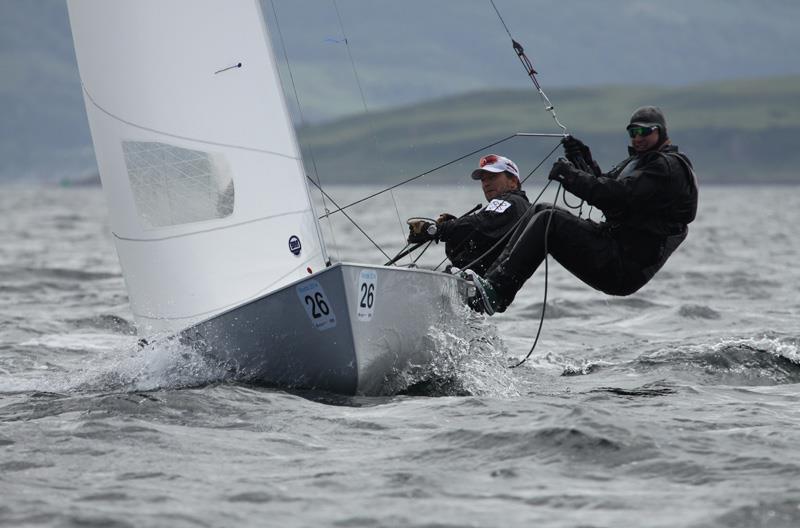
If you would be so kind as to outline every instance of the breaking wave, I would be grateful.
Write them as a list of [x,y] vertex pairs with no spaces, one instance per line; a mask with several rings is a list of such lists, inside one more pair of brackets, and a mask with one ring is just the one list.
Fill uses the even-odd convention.
[[766,335],[757,337],[725,339],[714,343],[678,345],[643,353],[633,360],[619,362],[604,360],[576,359],[551,352],[536,359],[536,367],[566,377],[595,375],[603,371],[655,374],[660,378],[678,378],[708,385],[756,386],[800,383],[800,338]]
[[761,337],[729,339],[713,344],[693,345],[660,350],[639,357],[633,363],[633,367],[637,370],[671,369],[700,380],[703,384],[740,385],[772,385],[796,383],[800,382],[800,347],[796,338],[763,336]]

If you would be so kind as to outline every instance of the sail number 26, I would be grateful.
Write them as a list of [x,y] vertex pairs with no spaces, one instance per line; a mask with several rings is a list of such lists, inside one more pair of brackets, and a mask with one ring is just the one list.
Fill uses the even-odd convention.
[[359,305],[360,308],[372,308],[374,303],[374,295],[375,285],[374,283],[370,284],[364,283],[362,281],[361,285],[361,299]]
[[377,283],[378,275],[375,270],[361,269],[358,280],[358,297],[359,301],[356,308],[356,314],[358,321],[367,322],[371,321],[374,315],[377,293]]
[[324,295],[320,292],[315,292],[314,295],[306,295],[304,299],[305,302],[310,311],[312,318],[317,319],[323,316],[329,315],[330,311],[328,304],[326,303]]
[[335,327],[336,325],[336,317],[334,313],[333,307],[322,286],[318,281],[312,279],[299,284],[296,288],[297,295],[305,310],[313,327],[320,331]]

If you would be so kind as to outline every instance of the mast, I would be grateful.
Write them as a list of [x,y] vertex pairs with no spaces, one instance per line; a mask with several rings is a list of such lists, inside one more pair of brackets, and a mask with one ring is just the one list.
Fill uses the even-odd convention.
[[175,331],[261,296],[325,267],[327,256],[309,191],[295,132],[286,105],[265,21],[258,0],[68,0],[68,8],[89,122],[104,191],[108,202],[111,227],[132,308],[141,332]]

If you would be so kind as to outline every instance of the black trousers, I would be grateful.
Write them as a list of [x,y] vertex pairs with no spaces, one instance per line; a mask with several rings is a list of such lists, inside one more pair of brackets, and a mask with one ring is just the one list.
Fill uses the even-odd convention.
[[641,247],[631,247],[631,242],[603,225],[578,217],[567,211],[548,204],[538,204],[528,212],[528,220],[522,222],[512,235],[501,254],[489,268],[485,276],[492,284],[499,295],[504,306],[510,304],[517,292],[539,267],[548,253],[565,268],[588,285],[610,295],[630,295],[647,283],[666,260],[669,255],[685,237],[685,232],[673,247],[662,237],[650,238],[649,244],[656,244],[651,256],[643,262],[631,256],[641,254]]

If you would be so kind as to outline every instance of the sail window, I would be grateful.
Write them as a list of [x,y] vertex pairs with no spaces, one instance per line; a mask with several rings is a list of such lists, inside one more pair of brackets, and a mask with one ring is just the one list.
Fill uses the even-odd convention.
[[139,216],[147,227],[162,227],[223,218],[232,214],[234,207],[234,183],[223,156],[202,151],[187,149],[159,142],[122,141],[123,151],[134,200]]

